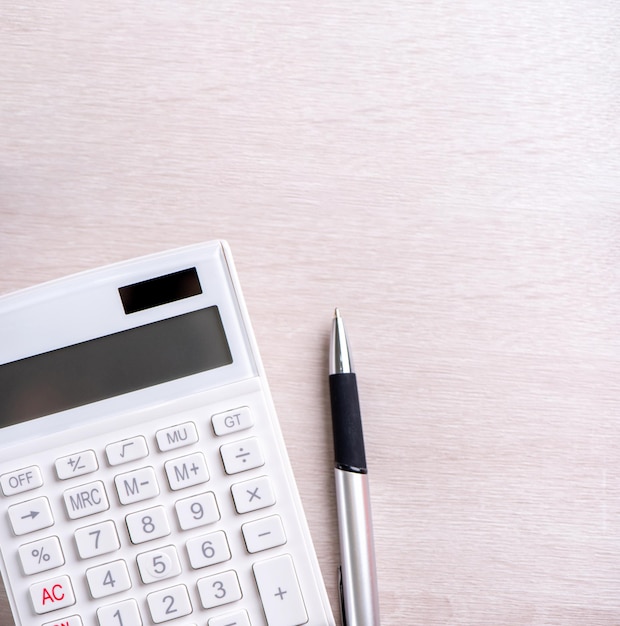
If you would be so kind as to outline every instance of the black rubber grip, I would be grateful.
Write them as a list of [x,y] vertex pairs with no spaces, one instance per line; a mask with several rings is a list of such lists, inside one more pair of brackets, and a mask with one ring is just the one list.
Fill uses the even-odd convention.
[[356,378],[354,372],[344,374],[333,374],[329,376],[333,431],[335,462],[337,467],[345,470],[363,473],[367,471],[362,425]]

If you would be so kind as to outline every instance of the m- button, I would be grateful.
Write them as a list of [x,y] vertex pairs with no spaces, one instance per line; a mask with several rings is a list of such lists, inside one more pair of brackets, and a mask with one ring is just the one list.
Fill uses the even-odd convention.
[[37,488],[43,485],[43,481],[40,469],[36,466],[31,466],[26,468],[20,469],[0,476],[0,483],[4,496],[10,496]]

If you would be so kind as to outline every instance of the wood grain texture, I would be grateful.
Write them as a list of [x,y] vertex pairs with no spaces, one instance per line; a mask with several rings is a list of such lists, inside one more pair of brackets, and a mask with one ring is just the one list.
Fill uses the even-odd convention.
[[[218,237],[231,243],[334,609],[336,594],[337,542],[326,375],[327,341],[332,310],[338,304],[346,320],[358,370],[370,465],[383,620],[386,626],[614,626],[620,622],[620,355],[619,10],[612,0],[433,2],[207,2],[26,2],[4,6],[0,22],[0,287],[2,293],[115,260]],[[0,625],[12,625],[6,600],[0,601]]]

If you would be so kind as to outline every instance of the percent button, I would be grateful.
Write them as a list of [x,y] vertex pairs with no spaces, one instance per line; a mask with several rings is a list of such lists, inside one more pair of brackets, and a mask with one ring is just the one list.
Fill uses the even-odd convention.
[[65,561],[59,539],[55,535],[47,538],[26,544],[23,544],[18,550],[20,560],[24,574],[30,575],[49,570],[64,565]]

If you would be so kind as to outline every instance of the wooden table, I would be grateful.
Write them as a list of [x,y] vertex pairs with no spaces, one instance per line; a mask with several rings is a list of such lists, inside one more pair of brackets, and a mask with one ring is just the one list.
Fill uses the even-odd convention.
[[[610,0],[434,2],[191,2],[33,2],[7,3],[0,16],[0,280],[2,293],[105,263],[213,238],[228,238],[234,253],[332,603],[337,612],[337,540],[326,372],[328,336],[334,305],[345,315],[358,371],[370,469],[383,625],[610,626],[620,623],[620,207],[618,105],[620,89],[617,3]],[[0,602],[0,625],[13,625],[5,596]]]

